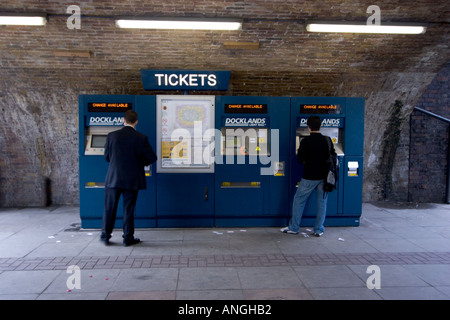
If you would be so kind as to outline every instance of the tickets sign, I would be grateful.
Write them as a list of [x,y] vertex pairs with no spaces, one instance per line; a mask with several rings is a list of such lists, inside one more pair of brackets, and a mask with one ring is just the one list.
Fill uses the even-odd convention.
[[159,70],[141,69],[141,75],[144,89],[149,90],[228,90],[229,81],[231,72],[229,71],[205,71],[183,70]]

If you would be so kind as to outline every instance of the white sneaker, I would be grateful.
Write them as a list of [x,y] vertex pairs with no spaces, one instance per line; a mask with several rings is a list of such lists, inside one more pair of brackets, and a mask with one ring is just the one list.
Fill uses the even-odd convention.
[[321,237],[323,234],[323,232],[315,232],[312,234],[316,237]]
[[289,229],[289,227],[285,227],[285,228],[280,229],[280,232],[284,233],[293,234],[297,234],[300,232],[295,232]]

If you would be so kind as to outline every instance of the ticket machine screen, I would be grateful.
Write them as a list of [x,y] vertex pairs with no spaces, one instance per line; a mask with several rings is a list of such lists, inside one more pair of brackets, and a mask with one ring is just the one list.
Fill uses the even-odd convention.
[[118,126],[102,127],[91,126],[86,129],[85,151],[85,155],[104,155],[104,146],[105,146],[108,133],[115,131],[122,127]]
[[263,128],[250,128],[246,127],[242,128],[233,128],[221,127],[221,134],[222,138],[221,143],[221,155],[254,156],[266,156],[270,155],[269,135],[269,131],[267,127]]
[[[344,155],[343,149],[340,137],[340,132],[339,128],[322,128],[321,127],[320,132],[322,135],[330,137],[333,143],[337,155]],[[304,137],[309,136],[309,132],[307,128],[297,128],[296,135],[296,152],[298,152],[298,149],[301,141]]]
[[102,148],[104,147],[106,143],[107,135],[92,135],[91,147],[94,148]]

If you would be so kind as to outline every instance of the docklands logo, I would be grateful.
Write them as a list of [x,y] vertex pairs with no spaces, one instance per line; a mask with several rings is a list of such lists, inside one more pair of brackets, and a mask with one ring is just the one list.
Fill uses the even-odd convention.
[[225,119],[225,126],[230,127],[230,126],[249,127],[265,127],[268,125],[265,118],[257,117],[259,118],[248,118],[232,117],[228,117],[226,118]]
[[[328,117],[322,119],[321,127],[324,128],[343,128],[344,126],[344,119],[339,117]],[[306,128],[307,126],[307,117],[300,117],[298,118],[297,119],[297,125],[300,127]]]
[[123,117],[103,117],[97,116],[99,117],[91,116],[93,117],[89,117],[88,125],[91,126],[122,126],[123,124]]

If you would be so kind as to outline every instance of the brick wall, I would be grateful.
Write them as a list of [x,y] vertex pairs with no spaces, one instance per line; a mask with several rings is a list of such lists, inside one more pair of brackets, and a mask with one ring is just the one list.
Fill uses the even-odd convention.
[[[418,111],[414,111],[411,115],[411,142],[410,157],[409,188],[409,200],[420,202],[426,201],[437,202],[444,202],[446,193],[446,180],[448,168],[447,164],[449,137],[449,124]],[[450,119],[450,83],[449,79],[450,75],[450,64],[447,64],[436,76],[419,101],[417,105],[419,107]]]
[[[405,200],[408,196],[409,131],[405,132],[411,110],[435,76],[448,61],[450,40],[447,14],[448,1],[415,1],[413,6],[400,0],[377,2],[382,10],[382,21],[430,21],[427,33],[418,36],[388,35],[311,34],[305,31],[305,21],[309,19],[366,21],[368,2],[344,0],[336,2],[328,1],[266,0],[244,1],[227,0],[197,1],[166,0],[144,1],[80,1],[72,3],[80,6],[83,15],[80,30],[70,30],[66,27],[68,2],[61,0],[1,0],[0,11],[27,12],[47,12],[50,19],[45,27],[0,27],[0,202],[0,206],[38,206],[52,202],[56,204],[78,204],[78,94],[157,94],[157,92],[143,92],[139,69],[164,69],[231,70],[229,91],[212,94],[287,96],[354,96],[366,98],[365,120],[364,201],[380,200],[386,196],[386,186],[390,186],[390,196]],[[204,16],[209,17],[235,17],[244,19],[243,30],[235,32],[127,30],[115,28],[113,17],[120,15]],[[259,42],[259,50],[237,50],[224,48],[225,41]],[[402,133],[395,145],[385,144],[390,118]],[[55,51],[90,51],[90,57],[63,57],[55,55]],[[381,163],[392,164],[391,171],[381,172]],[[396,101],[401,101],[402,108],[395,110]],[[386,154],[395,155],[384,160]]]

